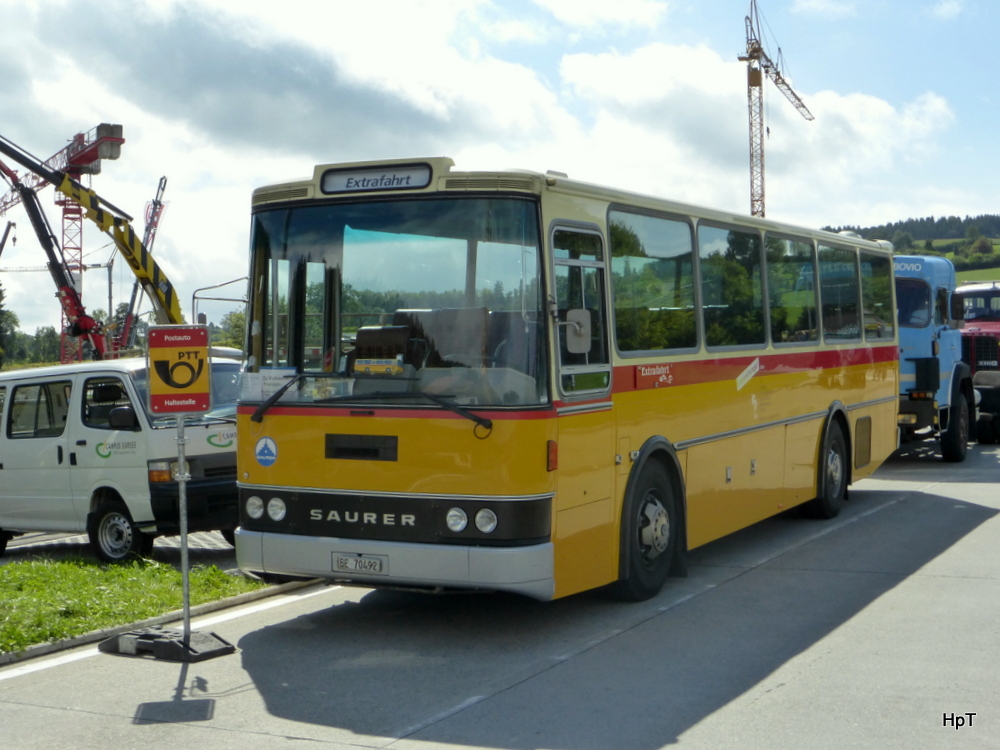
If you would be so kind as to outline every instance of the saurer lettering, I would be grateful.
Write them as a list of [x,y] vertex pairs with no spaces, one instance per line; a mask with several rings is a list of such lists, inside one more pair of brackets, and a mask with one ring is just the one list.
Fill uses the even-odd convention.
[[368,524],[373,525],[396,526],[406,526],[415,527],[415,516],[410,514],[400,514],[390,513],[358,512],[330,510],[324,515],[323,509],[311,509],[310,514],[310,520],[319,521]]

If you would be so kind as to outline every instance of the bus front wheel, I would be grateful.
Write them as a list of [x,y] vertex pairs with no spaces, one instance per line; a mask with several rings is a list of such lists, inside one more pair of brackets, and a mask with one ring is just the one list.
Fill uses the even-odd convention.
[[819,477],[819,484],[817,497],[807,503],[804,508],[807,515],[814,518],[832,519],[838,515],[846,499],[848,478],[848,457],[845,439],[841,425],[834,423],[828,429],[820,456]]
[[649,599],[660,591],[668,575],[675,552],[677,536],[677,517],[675,497],[669,477],[661,464],[651,459],[642,469],[623,511],[622,549],[624,574],[613,586],[613,592],[620,598],[634,602]]

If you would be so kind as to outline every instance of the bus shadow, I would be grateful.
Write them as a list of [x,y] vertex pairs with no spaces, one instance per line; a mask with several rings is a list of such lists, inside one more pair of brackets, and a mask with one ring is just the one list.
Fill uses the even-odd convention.
[[688,579],[672,579],[657,598],[638,604],[617,603],[598,591],[545,604],[509,595],[457,595],[438,598],[383,590],[247,634],[239,641],[242,663],[273,716],[314,726],[317,740],[331,733],[516,750],[544,747],[571,750],[605,750],[610,747],[650,750],[674,743],[687,730],[753,688],[925,566],[953,564],[937,558],[999,512],[994,509],[931,494],[867,491],[854,495],[862,508],[851,521],[820,534],[822,523],[782,517],[769,520],[693,552]]
[[1000,446],[970,443],[965,461],[957,463],[945,462],[942,458],[939,445],[936,441],[920,441],[905,444],[889,457],[878,470],[875,476],[881,479],[903,478],[909,481],[936,481],[966,483],[994,483],[1000,470]]

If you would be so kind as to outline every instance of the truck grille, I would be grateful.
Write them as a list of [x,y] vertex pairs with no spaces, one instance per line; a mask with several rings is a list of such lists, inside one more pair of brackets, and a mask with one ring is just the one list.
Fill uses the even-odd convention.
[[973,372],[984,370],[996,371],[1000,369],[1000,348],[996,339],[986,336],[967,336],[962,336],[962,357],[965,362],[969,363]]

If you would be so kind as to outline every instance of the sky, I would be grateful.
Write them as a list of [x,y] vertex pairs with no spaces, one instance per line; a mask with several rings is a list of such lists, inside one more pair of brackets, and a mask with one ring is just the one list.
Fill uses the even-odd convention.
[[[314,165],[358,160],[450,156],[458,169],[560,170],[574,178],[740,213],[749,214],[749,130],[745,64],[747,0],[220,0],[0,0],[0,82],[0,134],[43,160],[101,122],[122,123],[125,140],[119,160],[106,162],[91,186],[106,199],[139,219],[166,175],[165,204],[152,252],[178,290],[186,318],[193,321],[195,290],[246,276],[251,194],[254,187],[311,176]],[[987,0],[758,0],[764,47],[816,119],[808,122],[769,81],[764,88],[766,217],[807,226],[868,226],[917,217],[1000,213],[1000,185],[994,176],[1000,150],[994,124],[1000,120],[994,31],[1000,27],[1000,4]],[[0,255],[0,284],[25,333],[61,321],[54,285],[47,273],[3,269],[38,268],[46,261],[21,206],[0,218],[17,223],[17,242]],[[127,301],[134,278],[120,258],[111,268],[85,271],[82,298],[89,311]],[[88,222],[84,229],[84,265],[107,265],[113,255],[109,238]],[[240,302],[200,302],[197,308],[216,324]],[[52,225],[59,227],[60,214],[50,188],[40,194]],[[237,281],[205,295],[242,298],[246,284]]]

